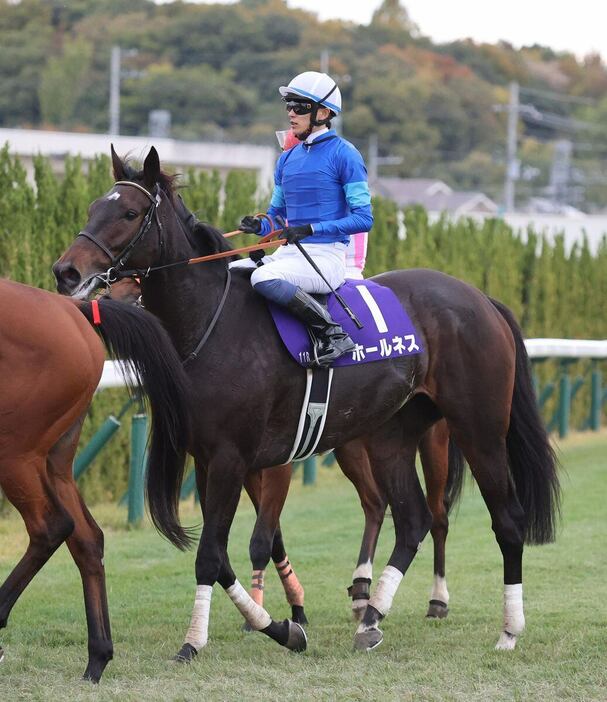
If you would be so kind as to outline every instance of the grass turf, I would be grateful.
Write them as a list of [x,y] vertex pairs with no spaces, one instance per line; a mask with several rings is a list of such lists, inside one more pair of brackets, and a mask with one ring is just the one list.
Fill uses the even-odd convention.
[[[447,547],[447,578],[451,597],[449,619],[438,622],[424,620],[432,577],[432,549],[429,535],[401,585],[390,614],[383,623],[384,643],[369,655],[352,653],[353,625],[346,596],[362,532],[362,515],[353,488],[336,469],[320,469],[316,486],[304,488],[296,478],[285,509],[283,528],[290,558],[306,590],[309,648],[304,655],[291,654],[260,634],[241,633],[241,617],[218,586],[214,590],[209,644],[191,666],[178,665],[169,660],[180,646],[189,622],[195,587],[193,572],[194,553],[182,554],[161,539],[149,525],[130,531],[124,530],[125,511],[106,504],[92,510],[106,533],[106,564],[115,653],[98,688],[78,680],[86,665],[86,632],[79,574],[63,546],[22,595],[0,637],[6,656],[0,667],[0,700],[96,700],[338,700],[607,700],[605,601],[607,597],[606,521],[607,434],[575,436],[562,444],[563,519],[556,544],[525,549],[524,588],[527,629],[514,652],[495,652],[502,616],[502,562],[479,491],[470,481],[452,522]],[[19,516],[14,513],[0,520],[0,580],[4,579],[23,552],[28,539]],[[230,540],[231,560],[242,583],[249,584],[247,547],[254,516],[245,496],[238,511]],[[266,605],[277,620],[289,613],[277,576],[270,572],[266,581]],[[387,519],[376,556],[375,577],[379,575],[393,545],[393,528]],[[196,523],[198,515],[192,504],[183,504],[184,523]]]

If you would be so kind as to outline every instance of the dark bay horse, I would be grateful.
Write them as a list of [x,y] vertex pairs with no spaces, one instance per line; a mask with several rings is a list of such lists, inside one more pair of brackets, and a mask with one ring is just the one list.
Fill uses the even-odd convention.
[[[354,638],[357,649],[373,649],[384,638],[378,624],[388,612],[400,582],[433,522],[415,468],[415,453],[424,434],[442,418],[468,462],[488,508],[504,565],[504,620],[497,647],[512,650],[524,628],[522,589],[523,543],[546,543],[554,538],[559,492],[554,456],[537,409],[522,333],[509,310],[464,282],[428,269],[384,273],[373,280],[392,289],[411,317],[426,352],[415,356],[335,369],[329,415],[317,451],[343,447],[356,438],[362,441],[376,482],[389,503],[395,527],[395,547],[371,597]],[[197,590],[191,624],[179,656],[189,660],[206,644],[212,585],[218,581],[251,625],[293,651],[305,648],[305,633],[289,620],[280,624],[250,598],[234,576],[227,553],[228,535],[246,472],[284,463],[292,446],[305,384],[305,372],[285,352],[263,300],[252,291],[245,273],[228,274],[225,258],[192,267],[181,263],[194,256],[224,251],[229,248],[222,234],[204,225],[194,233],[184,230],[176,213],[172,181],[161,172],[157,151],[152,147],[139,174],[112,153],[116,182],[111,191],[91,205],[87,227],[54,266],[59,291],[81,297],[128,266],[144,274],[142,290],[145,307],[163,320],[182,359],[188,356],[208,331],[205,349],[186,366],[192,391],[192,437],[189,449],[195,459],[205,521],[196,559]],[[149,469],[148,480],[150,514],[160,531],[179,545],[185,539],[177,514],[178,477]]]
[[[163,327],[153,315],[116,301],[101,301],[96,310],[92,303],[75,301],[41,290],[0,279],[0,376],[3,382],[0,397],[0,488],[23,517],[30,541],[25,554],[0,587],[0,629],[6,626],[10,611],[27,585],[60,545],[65,541],[82,577],[88,634],[88,663],[83,677],[97,683],[113,652],[105,584],[103,534],[83,502],[72,476],[72,464],[86,412],[101,375],[105,353],[97,329],[111,354],[124,360],[134,372],[136,390],[147,393],[152,413],[152,437],[148,448],[153,472],[179,477],[183,470],[188,432],[185,395],[187,387],[181,364]],[[188,536],[181,531],[173,536],[184,545]],[[151,491],[165,490],[164,485],[148,486]]]
[[[308,624],[304,609],[304,590],[297,577],[286,551],[279,520],[289,490],[293,468],[291,464],[246,473],[244,487],[255,509],[256,519],[249,546],[249,553],[252,564],[252,575],[249,593],[256,603],[263,605],[266,569],[271,558],[274,563],[292,613],[292,620],[303,625]],[[448,514],[460,495],[464,474],[463,455],[449,439],[448,429],[444,420],[440,420],[425,433],[418,446],[424,475],[427,502],[432,515],[431,533],[434,547],[434,578],[426,617],[445,618],[448,612],[449,595],[445,575],[445,547],[449,525]],[[388,501],[377,486],[362,440],[354,440],[336,450],[336,459],[343,472],[353,484],[359,496],[365,520],[363,536],[356,566],[348,592],[351,598],[354,620],[360,619],[364,613],[370,593],[374,555]],[[141,305],[141,287],[139,278],[125,278],[112,285],[104,292],[104,296]],[[192,219],[183,212],[180,218],[183,224]],[[243,628],[251,630],[246,620]]]

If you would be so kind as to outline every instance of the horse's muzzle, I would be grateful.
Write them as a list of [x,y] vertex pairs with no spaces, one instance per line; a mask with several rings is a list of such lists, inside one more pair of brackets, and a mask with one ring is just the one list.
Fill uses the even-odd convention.
[[82,278],[80,272],[68,262],[57,261],[53,266],[52,270],[56,280],[57,286],[57,290],[60,294],[69,295],[75,291],[82,282]]

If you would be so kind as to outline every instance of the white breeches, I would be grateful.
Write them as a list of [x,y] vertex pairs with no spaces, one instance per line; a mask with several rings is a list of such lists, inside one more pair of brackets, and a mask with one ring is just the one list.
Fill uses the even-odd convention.
[[[255,268],[251,277],[251,285],[267,280],[284,279],[308,293],[328,293],[329,289],[307,260],[302,255],[295,245],[284,245],[275,252],[262,258],[264,265],[260,267],[256,267],[254,262],[249,259],[238,260],[230,264],[230,268]],[[327,280],[334,289],[343,283],[345,278],[345,259],[346,245],[342,243],[316,244],[305,244],[301,244]]]

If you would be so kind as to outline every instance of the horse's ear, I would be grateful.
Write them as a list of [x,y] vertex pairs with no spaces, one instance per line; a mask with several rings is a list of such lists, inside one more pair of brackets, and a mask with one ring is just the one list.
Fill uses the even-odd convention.
[[127,180],[123,162],[117,154],[114,148],[113,144],[111,144],[111,156],[113,168],[114,177],[116,181]]
[[143,171],[144,179],[144,183],[149,190],[152,190],[154,186],[159,180],[161,171],[160,170],[160,163],[158,153],[154,146],[152,146],[144,162]]

